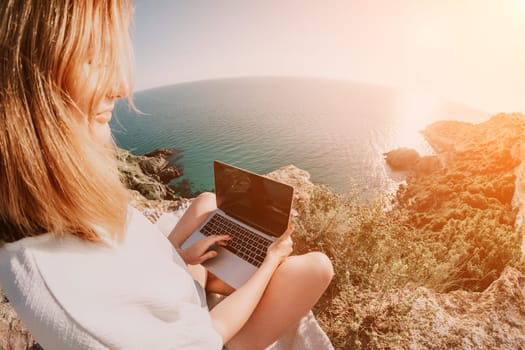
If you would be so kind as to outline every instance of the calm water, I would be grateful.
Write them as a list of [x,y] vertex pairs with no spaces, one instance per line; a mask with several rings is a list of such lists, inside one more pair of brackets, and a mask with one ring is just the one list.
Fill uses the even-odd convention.
[[481,121],[489,118],[488,114],[457,104],[444,101],[422,94],[351,82],[298,78],[244,78],[194,82],[157,88],[136,93],[134,98],[137,106],[146,115],[137,115],[122,104],[117,107],[116,116],[111,123],[118,144],[138,155],[159,147],[177,148],[182,150],[182,157],[179,161],[184,167],[184,179],[190,180],[194,191],[213,188],[212,161],[218,159],[260,173],[266,173],[289,163],[311,172],[313,182],[327,183],[340,192],[350,191],[356,182],[368,198],[378,191],[393,189],[402,178],[400,174],[391,174],[384,162],[382,153],[397,147],[414,147],[424,154],[431,152],[418,132],[434,120],[450,120]]

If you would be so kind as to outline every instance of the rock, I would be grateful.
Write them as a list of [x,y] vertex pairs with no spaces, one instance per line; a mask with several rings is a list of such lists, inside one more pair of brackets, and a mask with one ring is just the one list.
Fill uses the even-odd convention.
[[439,121],[430,125],[421,132],[425,138],[425,139],[437,153],[453,152],[457,150],[461,149],[461,144],[467,139],[471,132],[473,124],[465,122],[455,121]]
[[414,349],[444,349],[448,348],[463,349],[525,349],[525,275],[513,268],[507,267],[499,278],[495,281],[483,292],[476,292],[456,291],[448,293],[439,294],[424,288],[418,289],[422,295],[413,301],[411,314],[412,318],[416,323],[410,331],[409,348]]
[[[476,350],[481,349],[525,349],[525,275],[513,268],[507,267],[498,279],[482,292],[455,291],[446,293],[438,293],[424,287],[407,287],[400,289],[374,292],[369,290],[350,287],[346,292],[346,298],[335,297],[329,306],[332,314],[342,315],[357,327],[362,327],[363,332],[346,332],[344,339],[339,339],[338,348],[353,349],[431,349],[435,350],[448,349]],[[370,342],[370,334],[374,335],[374,342]],[[320,319],[325,322],[329,320]]]
[[172,180],[181,176],[182,174],[178,169],[170,164],[163,156],[157,155],[158,156],[141,157],[138,162],[140,168],[143,172],[145,174],[164,184],[168,183]]
[[177,210],[184,206],[187,206],[191,199],[181,198],[176,199],[172,200],[158,199],[154,200],[148,199],[143,195],[139,192],[135,190],[130,190],[131,198],[132,198],[131,205],[140,211],[144,212],[147,209],[153,209],[161,213],[170,212]]
[[443,168],[443,165],[439,157],[435,155],[430,155],[432,156],[426,156],[422,157],[417,161],[415,169],[416,173],[424,175],[425,174],[429,174],[439,170]]
[[[142,194],[146,198],[152,200],[160,200],[166,198],[167,192],[167,187],[162,184],[158,182],[149,180],[141,181],[133,182],[132,188]],[[136,178],[133,179],[136,180]]]
[[139,192],[148,199],[153,200],[177,200],[178,198],[174,190],[164,184],[181,175],[180,171],[174,167],[169,165],[168,161],[160,156],[146,157],[133,155],[127,151],[119,149],[117,155],[118,165],[122,178],[123,183],[131,190],[135,190]]
[[156,156],[166,157],[170,156],[174,153],[174,149],[159,148],[144,154],[145,157],[158,157]]
[[[163,168],[158,174],[148,175],[144,173],[139,164],[166,164],[166,161],[159,156],[160,153],[167,153],[154,151],[149,158],[144,156],[136,156],[126,151],[119,148],[117,157],[118,161],[118,166],[124,183],[130,191],[131,197],[131,205],[142,211],[146,209],[154,209],[159,212],[168,212],[176,210],[182,206],[187,204],[190,200],[178,196],[174,189],[164,184],[173,175],[169,173],[174,170],[170,167]],[[144,158],[148,158],[146,162]]]
[[160,156],[156,156],[154,157],[141,157],[138,162],[139,166],[144,173],[145,174],[150,176],[154,176],[167,166],[168,166],[169,162],[164,158]]
[[177,168],[170,166],[168,166],[160,171],[157,175],[160,180],[163,184],[167,184],[172,180],[181,176],[183,174]]
[[39,349],[41,348],[32,337],[31,335],[19,319],[16,313],[12,307],[8,302],[2,290],[0,288],[0,299],[3,299],[0,303],[0,349]]
[[287,165],[265,175],[268,176],[267,177],[290,185],[294,187],[294,192],[293,209],[295,210],[295,214],[302,211],[308,206],[310,198],[312,194],[314,185],[310,180],[310,175],[307,171],[300,169],[293,165]]
[[477,124],[455,121],[442,121],[434,123],[425,128],[422,132],[425,139],[436,152],[446,155],[451,153],[458,152],[480,145],[487,148],[496,149],[503,148],[507,150],[513,149],[516,144],[523,140],[523,136],[525,132],[525,119],[523,115],[518,113],[508,114],[501,113],[494,116],[484,122]]
[[407,148],[400,148],[384,153],[385,159],[388,165],[395,171],[407,171],[415,169],[416,166],[421,157],[417,151],[413,149]]

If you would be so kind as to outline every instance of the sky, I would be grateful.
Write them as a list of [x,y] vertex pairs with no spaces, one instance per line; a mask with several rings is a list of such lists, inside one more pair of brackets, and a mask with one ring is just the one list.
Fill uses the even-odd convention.
[[254,76],[300,76],[359,81],[426,93],[466,105],[488,113],[507,112],[525,112],[525,0],[238,0],[135,0],[135,22],[133,31],[135,55],[135,90],[191,81],[231,77]]

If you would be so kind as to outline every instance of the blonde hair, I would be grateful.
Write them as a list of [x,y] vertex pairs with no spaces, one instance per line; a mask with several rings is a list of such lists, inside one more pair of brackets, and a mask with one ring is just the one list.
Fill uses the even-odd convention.
[[[66,0],[36,1],[5,0],[0,2],[0,244],[48,232],[61,235],[72,234],[89,241],[101,242],[99,227],[103,228],[111,238],[120,241],[126,229],[128,195],[119,178],[115,157],[114,147],[101,146],[94,141],[89,128],[94,109],[107,95],[114,81],[122,77],[122,67],[127,67],[126,74],[131,85],[131,53],[128,29],[132,12],[131,2],[126,0],[88,0],[84,1]],[[83,110],[72,98],[66,82],[81,66],[93,51],[107,69],[98,77],[96,92],[90,98],[89,106]]]

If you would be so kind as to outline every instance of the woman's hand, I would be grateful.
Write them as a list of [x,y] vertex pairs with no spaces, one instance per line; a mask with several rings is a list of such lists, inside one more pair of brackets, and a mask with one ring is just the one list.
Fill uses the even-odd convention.
[[291,235],[294,229],[292,224],[282,235],[269,246],[265,260],[266,261],[271,261],[275,262],[278,266],[284,259],[290,255],[293,250],[293,241]]
[[178,251],[184,261],[188,264],[194,265],[199,264],[213,257],[217,256],[218,252],[214,250],[209,250],[211,246],[215,244],[223,246],[227,245],[227,241],[231,239],[231,236],[227,235],[218,235],[216,236],[212,236],[206,237],[194,243],[190,246],[183,250],[179,249]]

